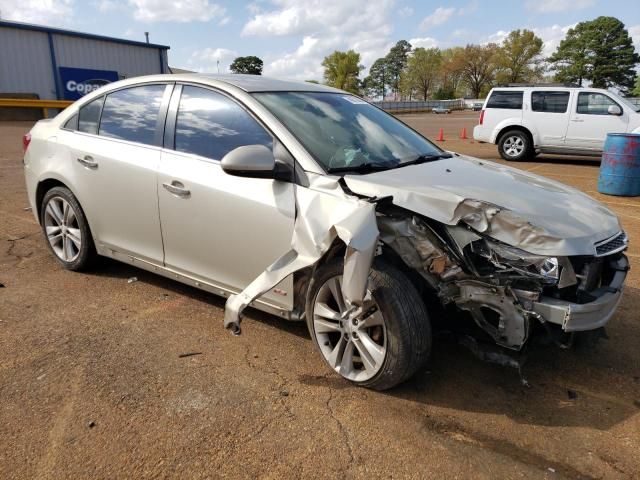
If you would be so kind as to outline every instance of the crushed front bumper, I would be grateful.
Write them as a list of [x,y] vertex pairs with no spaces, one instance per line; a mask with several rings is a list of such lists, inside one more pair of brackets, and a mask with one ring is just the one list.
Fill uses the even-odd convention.
[[627,256],[622,255],[611,264],[615,272],[609,285],[603,286],[592,292],[597,298],[589,303],[581,304],[573,303],[559,299],[544,296],[533,303],[532,311],[539,315],[544,321],[560,325],[564,331],[569,332],[592,330],[604,326],[614,314],[618,305],[622,298],[624,283],[629,267]]

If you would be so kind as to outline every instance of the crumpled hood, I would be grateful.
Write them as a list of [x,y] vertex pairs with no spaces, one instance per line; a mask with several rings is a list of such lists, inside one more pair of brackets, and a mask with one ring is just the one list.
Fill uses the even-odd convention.
[[455,225],[461,221],[494,238],[532,253],[542,255],[594,255],[594,243],[616,235],[621,229],[617,216],[603,205],[580,191],[549,179],[495,163],[464,156],[455,156],[451,158],[364,175],[346,175],[344,179],[349,189],[355,193],[373,197],[393,196],[394,204],[446,224]]

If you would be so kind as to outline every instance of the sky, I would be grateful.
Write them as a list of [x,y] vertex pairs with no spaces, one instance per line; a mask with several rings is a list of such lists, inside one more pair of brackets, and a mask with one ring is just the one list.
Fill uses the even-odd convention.
[[359,53],[366,72],[375,59],[385,55],[393,44],[403,38],[416,47],[448,47],[476,43],[500,42],[510,30],[526,28],[532,30],[545,41],[545,55],[554,51],[568,29],[581,21],[593,19],[601,15],[614,15],[626,25],[640,53],[640,4],[635,0],[523,0],[519,2],[498,0],[461,0],[448,2],[417,0],[258,0],[250,2],[215,0],[0,0],[0,18],[76,30],[90,33],[144,41],[144,31],[150,32],[150,42],[171,46],[168,65],[196,71],[211,72],[227,72],[230,64],[236,56],[255,55],[263,59],[265,75],[308,80],[322,80],[322,59],[335,50],[355,49]]

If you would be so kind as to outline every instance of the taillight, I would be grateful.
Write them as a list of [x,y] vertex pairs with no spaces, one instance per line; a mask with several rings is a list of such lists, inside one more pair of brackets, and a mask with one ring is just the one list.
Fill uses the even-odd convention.
[[27,133],[23,135],[22,144],[23,142],[23,153],[27,153],[26,152],[29,146],[31,139],[31,134],[29,133]]
[[483,125],[483,121],[485,112],[484,108],[481,112],[479,119],[479,125]]

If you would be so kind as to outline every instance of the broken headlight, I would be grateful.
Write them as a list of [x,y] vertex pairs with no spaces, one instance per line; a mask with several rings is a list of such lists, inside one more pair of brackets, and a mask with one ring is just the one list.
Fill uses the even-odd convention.
[[536,278],[548,284],[554,285],[558,283],[560,275],[559,260],[555,257],[550,257],[535,255],[514,247],[499,243],[486,239],[481,239],[470,243],[471,250],[474,254],[480,257],[490,264],[498,271],[506,273],[518,273],[528,277]]

